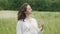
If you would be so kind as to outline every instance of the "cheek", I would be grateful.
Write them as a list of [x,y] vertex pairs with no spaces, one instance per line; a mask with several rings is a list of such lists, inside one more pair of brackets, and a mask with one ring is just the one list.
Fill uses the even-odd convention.
[[33,11],[29,10],[27,11],[30,13]]
[[27,13],[32,13],[32,10],[27,10]]

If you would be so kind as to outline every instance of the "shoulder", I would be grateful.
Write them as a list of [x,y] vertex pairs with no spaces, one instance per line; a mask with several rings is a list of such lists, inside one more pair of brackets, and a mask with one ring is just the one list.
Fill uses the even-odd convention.
[[18,24],[22,24],[24,22],[22,20],[18,20],[17,23]]

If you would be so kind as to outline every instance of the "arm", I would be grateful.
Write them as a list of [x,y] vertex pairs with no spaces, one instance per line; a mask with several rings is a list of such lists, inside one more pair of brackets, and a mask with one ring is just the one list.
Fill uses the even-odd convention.
[[34,23],[34,24],[38,29],[39,28],[39,31],[41,31],[42,32],[44,28],[44,21],[42,20],[40,20],[40,28],[38,27],[38,24],[36,19],[33,20],[35,20]]
[[21,22],[19,20],[16,27],[16,34],[22,34]]
[[44,27],[44,21],[42,19],[40,22],[40,31],[43,31]]
[[40,26],[40,31],[43,31],[44,26]]

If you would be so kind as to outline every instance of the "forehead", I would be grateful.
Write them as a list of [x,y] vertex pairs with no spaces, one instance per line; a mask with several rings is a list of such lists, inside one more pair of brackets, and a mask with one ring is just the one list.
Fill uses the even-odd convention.
[[30,5],[27,5],[27,8],[31,8]]

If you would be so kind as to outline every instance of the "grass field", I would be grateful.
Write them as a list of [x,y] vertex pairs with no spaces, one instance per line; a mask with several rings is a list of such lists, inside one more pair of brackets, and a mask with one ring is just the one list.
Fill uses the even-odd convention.
[[[31,16],[37,19],[38,23],[39,26],[39,20],[44,19],[45,23],[44,26],[44,30],[43,34],[60,34],[60,12],[40,12],[34,11],[36,12],[32,12]],[[17,17],[17,11],[0,11],[0,34],[16,34],[16,29]]]

